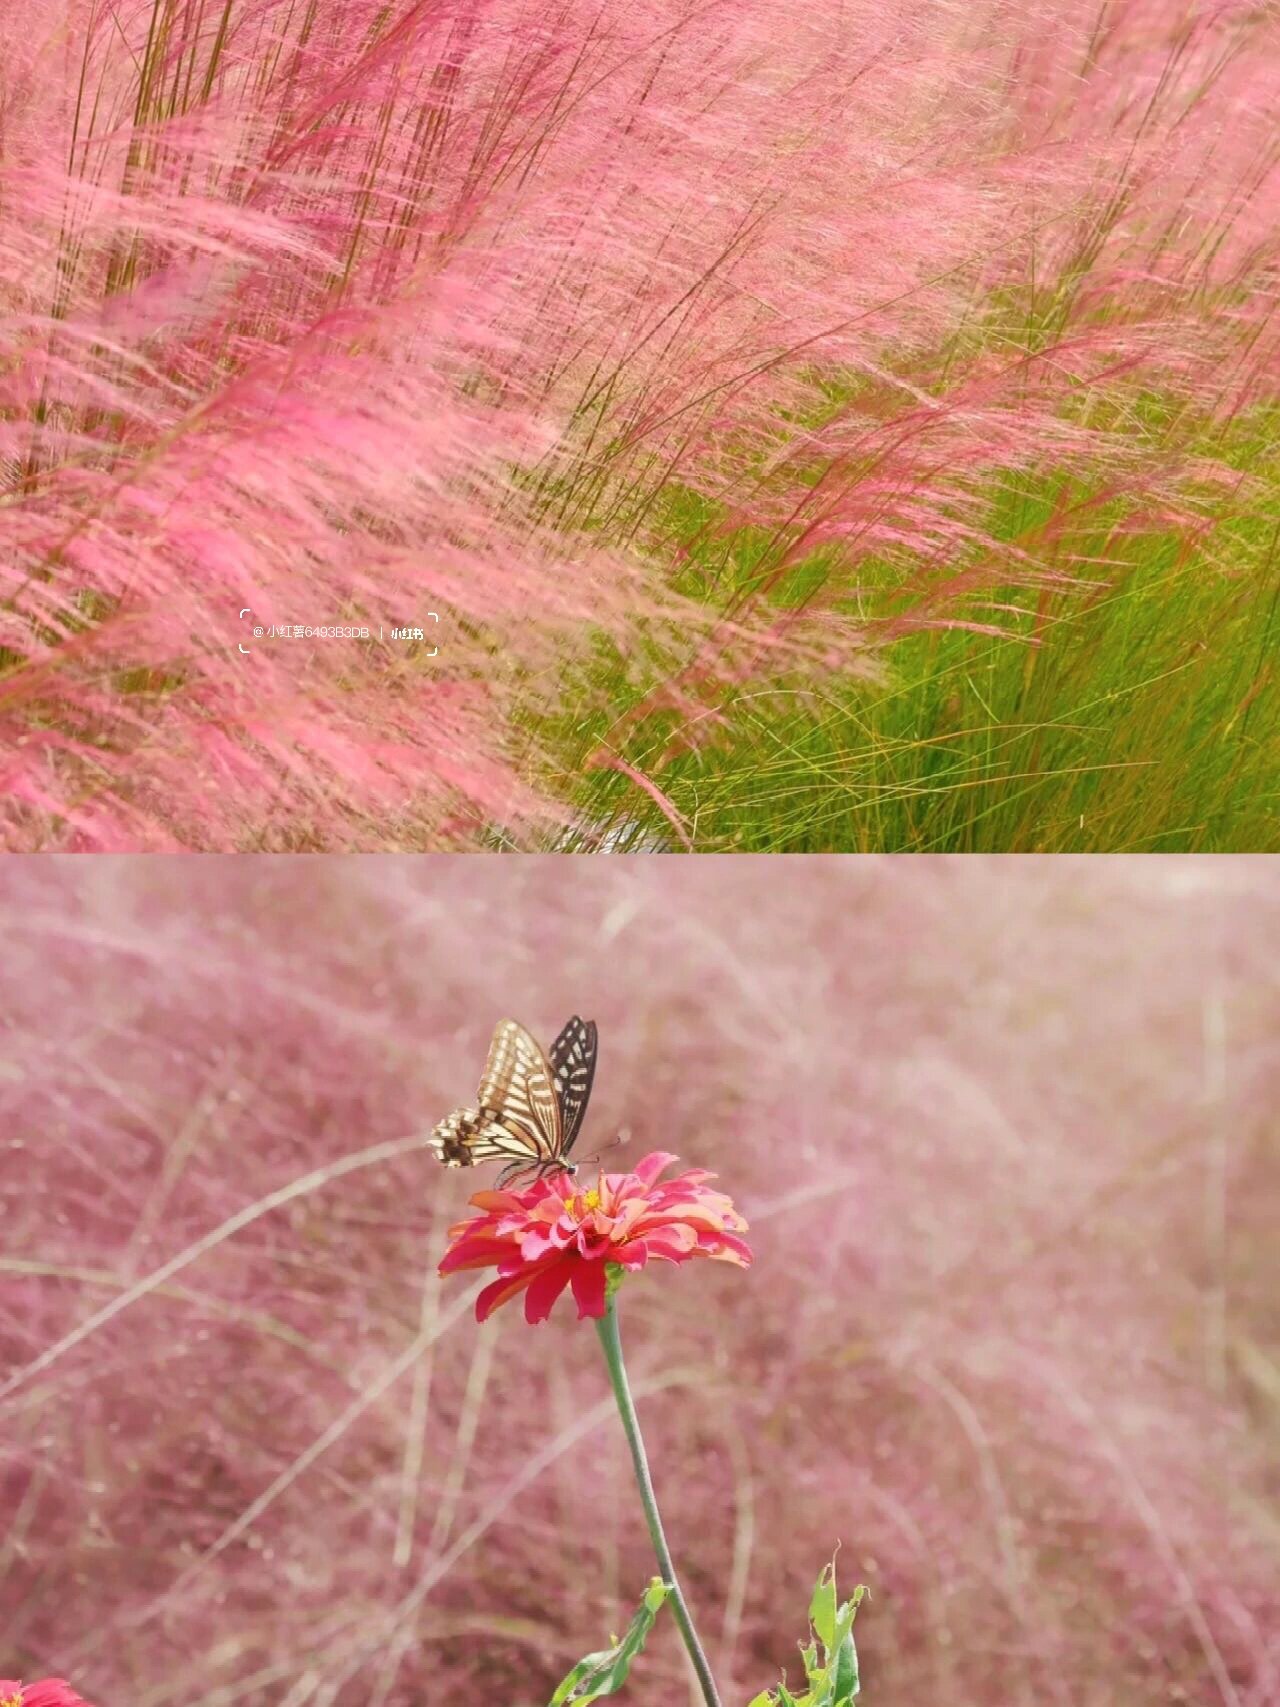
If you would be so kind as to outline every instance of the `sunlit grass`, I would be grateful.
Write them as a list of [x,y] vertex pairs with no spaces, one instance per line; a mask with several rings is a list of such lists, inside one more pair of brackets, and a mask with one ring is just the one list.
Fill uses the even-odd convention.
[[[0,845],[20,850],[404,850],[607,845],[864,849],[1275,847],[1274,301],[1280,52],[1261,14],[1123,4],[857,7],[567,1],[398,10],[375,0],[139,0],[36,0],[0,18],[0,744]],[[243,610],[287,628],[357,622],[371,633],[343,644],[241,643]],[[443,644],[421,656],[386,636],[437,615]]]
[[[991,535],[1018,543],[1038,566],[1068,570],[1093,585],[1055,590],[991,589],[967,614],[987,624],[996,606],[1006,638],[949,626],[904,636],[878,655],[885,681],[754,684],[707,707],[701,725],[658,714],[627,724],[643,694],[606,660],[584,691],[597,705],[589,720],[566,716],[551,728],[549,746],[565,762],[560,784],[582,815],[583,830],[566,845],[675,845],[668,816],[623,774],[584,766],[601,747],[615,750],[660,790],[698,848],[764,851],[1262,851],[1280,847],[1280,707],[1274,659],[1280,636],[1280,505],[1274,475],[1274,417],[1269,413],[1233,433],[1230,461],[1251,481],[1234,517],[1211,529],[1132,526],[1122,507],[1062,476],[1011,477],[992,490]],[[752,529],[696,546],[679,570],[682,590],[729,602],[758,578],[763,541]],[[898,607],[893,578],[872,568],[853,597],[833,601],[873,627]],[[819,555],[797,565],[776,591],[779,608],[805,603],[833,585],[833,565]],[[704,534],[708,509],[688,493],[668,513],[680,546]]]

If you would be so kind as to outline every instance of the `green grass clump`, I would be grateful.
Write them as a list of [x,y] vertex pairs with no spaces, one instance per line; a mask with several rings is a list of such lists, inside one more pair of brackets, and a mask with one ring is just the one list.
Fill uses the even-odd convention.
[[[593,708],[538,727],[539,743],[560,766],[559,787],[582,827],[562,846],[681,847],[669,815],[625,773],[592,767],[602,752],[615,755],[659,789],[697,850],[898,852],[1271,851],[1280,848],[1280,708],[1274,659],[1280,631],[1280,491],[1267,465],[1273,425],[1255,422],[1216,456],[1248,475],[1247,496],[1227,519],[1209,500],[1211,526],[1146,523],[1065,474],[1019,475],[992,481],[987,529],[1039,567],[1077,576],[1084,587],[992,587],[955,615],[1004,627],[1002,637],[949,626],[908,633],[878,654],[887,676],[877,684],[844,676],[759,682],[711,701],[701,727],[671,711],[628,719],[662,674],[656,656],[646,672],[602,649],[588,673],[580,700]],[[708,506],[683,492],[664,511],[679,591],[729,611],[760,575],[762,537],[755,529],[718,537],[707,526]],[[905,612],[901,575],[861,562],[855,591],[842,591],[840,566],[829,557],[810,558],[782,578],[769,596],[780,607],[815,601],[874,632]]]

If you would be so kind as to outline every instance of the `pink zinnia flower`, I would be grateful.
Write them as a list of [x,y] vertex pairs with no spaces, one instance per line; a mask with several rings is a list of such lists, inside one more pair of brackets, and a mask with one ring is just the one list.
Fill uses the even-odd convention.
[[496,1266],[499,1277],[479,1295],[476,1316],[482,1322],[499,1306],[524,1291],[527,1322],[543,1322],[566,1286],[571,1285],[580,1318],[605,1316],[609,1266],[640,1269],[653,1257],[677,1263],[704,1256],[748,1266],[752,1253],[739,1235],[747,1225],[726,1196],[705,1186],[714,1175],[695,1169],[661,1184],[657,1178],[676,1156],[658,1151],[644,1158],[630,1174],[601,1174],[596,1186],[583,1192],[567,1172],[545,1177],[520,1190],[493,1190],[476,1193],[470,1200],[482,1213],[449,1229],[450,1246],[439,1267],[442,1274],[470,1268]]
[[81,1697],[64,1679],[49,1678],[25,1686],[18,1680],[0,1680],[0,1707],[88,1707]]

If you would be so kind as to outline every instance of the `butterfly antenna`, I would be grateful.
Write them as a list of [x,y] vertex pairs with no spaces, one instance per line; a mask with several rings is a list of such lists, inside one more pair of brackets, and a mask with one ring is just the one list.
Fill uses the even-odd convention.
[[612,1140],[593,1155],[579,1159],[578,1165],[592,1165],[599,1162],[607,1152],[628,1142],[631,1136],[630,1129],[622,1128]]

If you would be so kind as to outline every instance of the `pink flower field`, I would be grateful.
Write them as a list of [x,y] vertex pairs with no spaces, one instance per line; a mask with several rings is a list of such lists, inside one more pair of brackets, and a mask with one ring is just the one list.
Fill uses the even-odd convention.
[[75,0],[0,4],[0,846],[12,851],[402,851],[613,846],[805,851],[1263,851],[1280,847],[1276,601],[1280,26],[1267,0]]
[[[634,1258],[618,1293],[631,1385],[685,1591],[726,1703],[742,1707],[786,1672],[793,1686],[810,1587],[837,1543],[841,1589],[868,1586],[856,1623],[866,1707],[1271,1707],[1280,1698],[1280,879],[1273,863],[1220,859],[12,859],[0,864],[0,1676],[65,1680],[94,1707],[544,1707],[569,1664],[623,1628],[654,1569],[593,1324],[579,1320],[573,1291],[531,1327],[519,1298],[476,1323],[492,1266],[439,1275],[451,1228],[518,1242],[503,1260],[591,1266],[598,1237]],[[474,1094],[496,1020],[514,1015],[545,1043],[571,1013],[599,1024],[599,1069],[575,1159],[599,1164],[613,1182],[655,1151],[680,1158],[658,1182],[595,1185],[595,1166],[581,1166],[570,1202],[551,1179],[468,1209],[472,1192],[493,1190],[494,1165],[448,1172],[428,1148],[432,1126]],[[618,1702],[661,1707],[696,1701],[674,1625],[659,1620]],[[746,1236],[749,1267],[736,1262],[647,1260]]]

